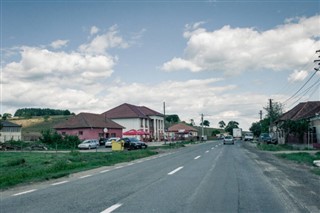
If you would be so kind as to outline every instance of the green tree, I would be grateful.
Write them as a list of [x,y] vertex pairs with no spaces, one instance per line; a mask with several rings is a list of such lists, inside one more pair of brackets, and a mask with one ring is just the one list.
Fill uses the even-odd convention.
[[225,131],[229,133],[231,136],[233,132],[234,127],[235,128],[239,128],[238,125],[239,127],[239,123],[235,121],[229,121],[229,122],[225,128]]
[[224,121],[221,121],[218,123],[220,128],[224,128],[226,125]]
[[282,129],[286,132],[286,138],[285,140],[287,141],[289,134],[293,134],[296,136],[298,136],[300,141],[304,141],[303,140],[304,133],[308,132],[308,127],[309,123],[307,120],[303,119],[303,120],[294,121],[292,120],[288,120],[284,121],[280,127]]
[[178,115],[174,114],[172,115],[167,115],[165,119],[165,120],[171,124],[173,123],[177,123],[180,122],[180,119]]
[[211,126],[210,125],[210,122],[208,120],[204,120],[203,123],[204,124],[200,123],[201,127],[202,125],[207,127]]
[[277,120],[283,113],[283,105],[281,103],[277,102],[273,102],[270,107],[270,104],[264,107],[264,109],[267,113],[265,117],[266,118],[270,121],[268,122],[271,123]]

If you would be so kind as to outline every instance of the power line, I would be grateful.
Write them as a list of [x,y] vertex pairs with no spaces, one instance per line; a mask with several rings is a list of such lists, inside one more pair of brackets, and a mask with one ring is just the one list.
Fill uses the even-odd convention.
[[[314,76],[319,70],[320,68],[315,68],[315,71],[310,77],[300,88],[301,89],[299,89],[290,97],[283,102],[283,104],[284,104],[290,100],[300,92],[306,85]],[[320,61],[320,60],[314,60],[314,62],[316,62]],[[318,49],[316,52],[316,53],[320,52]],[[320,63],[319,64],[320,66]]]

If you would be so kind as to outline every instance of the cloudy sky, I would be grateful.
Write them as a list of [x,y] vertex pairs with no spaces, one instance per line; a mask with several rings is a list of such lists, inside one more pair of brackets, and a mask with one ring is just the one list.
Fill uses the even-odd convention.
[[259,120],[259,111],[269,104],[269,99],[283,104],[286,111],[300,102],[320,100],[320,72],[315,73],[316,50],[320,50],[320,4],[318,0],[284,1],[195,1],[130,0],[124,1],[85,1],[69,0],[63,1],[41,0],[1,0],[1,99],[0,114],[7,113],[14,114],[17,109],[34,107],[41,108],[68,109],[74,113],[84,112],[101,113],[124,103],[146,106],[163,113],[163,102],[166,102],[166,114],[178,114],[181,119],[189,123],[192,118],[198,126],[202,112],[212,127],[218,127],[218,122],[222,120],[226,123],[232,120],[238,122],[245,131],[255,122]]

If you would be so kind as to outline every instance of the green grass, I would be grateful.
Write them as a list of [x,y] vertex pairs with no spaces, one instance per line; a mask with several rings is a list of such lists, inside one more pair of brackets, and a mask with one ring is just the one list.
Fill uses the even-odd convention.
[[58,178],[65,176],[67,176],[72,173],[104,166],[110,166],[118,163],[131,161],[137,159],[157,154],[156,150],[145,149],[147,150],[141,150],[118,152],[105,152],[83,153],[78,151],[74,151],[67,153],[62,153],[18,152],[5,152],[1,153],[0,164],[0,189],[5,189],[20,184],[24,184],[32,182],[40,181]]
[[275,144],[258,143],[257,146],[258,149],[265,151],[278,151],[295,150],[299,150],[297,149],[296,149],[292,146],[285,144],[279,144],[275,145]]
[[[320,160],[320,152],[315,153],[314,155],[309,153],[304,153],[300,152],[300,153],[280,154],[277,154],[275,155],[281,158],[293,161],[301,164],[305,164],[311,166],[313,166],[313,161],[316,160]],[[320,168],[315,167],[311,169],[311,173],[312,172],[315,174],[320,176]]]

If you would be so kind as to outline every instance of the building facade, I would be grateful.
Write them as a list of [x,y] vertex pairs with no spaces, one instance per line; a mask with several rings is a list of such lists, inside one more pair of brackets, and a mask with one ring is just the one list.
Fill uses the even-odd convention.
[[5,120],[6,121],[1,121],[1,127],[2,127],[0,131],[0,142],[2,142],[2,143],[7,141],[14,140],[16,141],[21,140],[21,132],[22,126]]
[[102,115],[121,125],[125,127],[125,131],[133,129],[138,130],[142,130],[149,134],[144,136],[145,140],[147,138],[151,140],[163,140],[164,136],[164,115],[156,111],[151,109],[144,106],[137,106],[127,103],[118,106],[103,113]]
[[80,140],[93,139],[107,138],[112,137],[122,137],[122,131],[124,127],[103,116],[99,114],[87,113],[80,113],[59,124],[54,127],[57,132],[62,135],[74,135],[78,136]]

